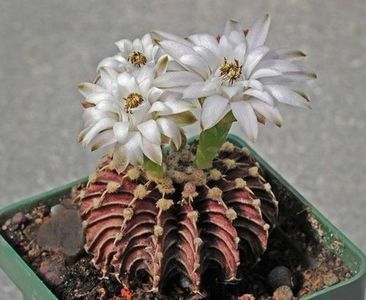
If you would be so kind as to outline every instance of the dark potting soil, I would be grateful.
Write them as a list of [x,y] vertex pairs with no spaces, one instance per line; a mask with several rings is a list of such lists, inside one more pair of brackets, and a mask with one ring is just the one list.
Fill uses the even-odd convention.
[[[270,182],[280,205],[278,223],[270,234],[267,250],[257,264],[253,267],[242,270],[243,276],[238,284],[222,289],[222,285],[212,286],[212,299],[262,299],[285,300],[296,299],[337,283],[351,277],[351,273],[335,252],[331,252],[322,247],[322,228],[302,204],[294,200],[288,192],[284,190],[275,182]],[[129,290],[124,290],[117,279],[107,271],[105,276],[93,266],[92,259],[82,249],[81,220],[77,213],[78,209],[72,206],[69,199],[60,199],[61,206],[56,206],[57,210],[62,210],[59,223],[49,224],[50,232],[42,232],[42,224],[50,222],[50,207],[43,205],[34,208],[28,212],[18,212],[4,223],[1,227],[1,233],[31,267],[46,283],[58,298],[67,300],[82,299],[88,300],[95,299],[122,299],[167,299],[166,297],[140,289],[133,292],[133,297]],[[42,247],[42,235],[54,236],[54,242],[46,249]]]

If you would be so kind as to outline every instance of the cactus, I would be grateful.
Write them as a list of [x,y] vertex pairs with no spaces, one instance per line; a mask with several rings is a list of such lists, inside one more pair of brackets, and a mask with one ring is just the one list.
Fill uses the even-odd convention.
[[148,293],[158,293],[172,297],[180,295],[194,299],[204,298],[207,293],[207,282],[213,280],[223,285],[234,284],[240,277],[240,268],[255,264],[266,249],[269,229],[275,222],[277,214],[277,202],[269,185],[262,176],[258,165],[250,156],[247,148],[241,149],[226,141],[209,169],[199,169],[194,166],[196,145],[188,146],[179,152],[171,151],[165,155],[166,175],[162,178],[156,178],[139,167],[129,166],[119,174],[115,169],[111,154],[104,157],[94,174],[90,176],[88,184],[81,194],[80,208],[86,235],[85,249],[93,258],[93,264],[107,276],[114,275],[121,281],[124,287],[133,290],[141,287]]
[[[93,151],[100,148],[111,151],[103,159],[80,196],[80,208],[86,235],[85,249],[93,258],[93,263],[106,276],[114,275],[122,284],[127,295],[132,291],[137,295],[148,293],[155,298],[159,297],[196,299],[208,297],[221,298],[216,292],[226,296],[240,280],[245,270],[259,260],[267,245],[269,230],[275,224],[278,212],[277,202],[257,163],[250,156],[249,149],[240,149],[225,141],[233,123],[237,123],[251,141],[257,140],[259,123],[264,124],[268,121],[281,128],[283,119],[277,106],[282,103],[298,107],[310,107],[310,100],[303,92],[293,88],[295,83],[317,78],[315,74],[304,70],[295,60],[306,55],[300,50],[274,50],[264,45],[271,24],[269,14],[257,20],[248,30],[238,22],[231,20],[226,23],[223,33],[218,36],[210,34],[194,34],[185,38],[169,33],[155,30],[134,41],[124,39],[117,42],[119,53],[100,62],[97,69],[97,79],[92,83],[83,83],[78,87],[84,98],[82,103],[84,127],[79,136],[79,142]],[[184,146],[187,138],[184,126],[196,123],[200,135],[196,144]],[[170,145],[171,151],[166,151],[165,145]]]

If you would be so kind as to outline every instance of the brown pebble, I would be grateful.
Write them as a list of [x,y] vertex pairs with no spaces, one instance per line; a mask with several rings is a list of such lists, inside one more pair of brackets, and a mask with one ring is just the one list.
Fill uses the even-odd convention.
[[69,257],[75,257],[82,249],[84,241],[84,237],[81,217],[78,210],[72,209],[68,209],[59,205],[56,209],[53,210],[53,215],[41,225],[37,233],[37,243],[44,249],[56,251],[60,251]]
[[36,218],[34,222],[36,223],[34,224],[39,224],[37,225],[42,224],[43,220],[42,218]]
[[27,220],[25,214],[22,212],[17,212],[12,218],[12,223],[15,224],[20,224],[24,223]]
[[291,288],[287,286],[280,286],[274,291],[273,296],[273,300],[292,300],[293,298],[293,294]]
[[337,276],[337,274],[336,276],[333,272],[329,272],[323,275],[323,283],[324,281],[325,285],[330,286],[336,284],[339,280]]
[[283,266],[277,266],[271,270],[267,277],[267,282],[271,287],[274,290],[281,286],[287,286],[291,288],[293,288],[292,274],[290,270],[287,267]]
[[237,299],[240,300],[255,300],[255,297],[251,294],[245,294],[241,296]]
[[55,286],[59,285],[63,282],[65,269],[63,262],[54,258],[48,258],[42,262],[39,268],[39,272],[42,278],[50,284]]
[[39,248],[40,247],[37,247],[33,248],[30,250],[28,252],[29,257],[38,257],[40,255],[41,251]]

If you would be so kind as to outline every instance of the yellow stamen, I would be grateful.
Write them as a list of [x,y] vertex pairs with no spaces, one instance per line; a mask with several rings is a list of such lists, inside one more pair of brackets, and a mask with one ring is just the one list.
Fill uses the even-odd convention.
[[234,62],[228,62],[226,57],[224,57],[224,62],[220,65],[219,69],[220,71],[220,76],[229,81],[230,85],[231,84],[235,81],[241,76],[242,72],[242,66],[237,59],[234,59]]
[[142,67],[141,66],[146,64],[147,63],[147,59],[145,55],[142,53],[138,51],[134,51],[129,55],[128,60],[129,62],[138,67]]
[[124,108],[126,112],[130,113],[132,109],[138,107],[143,101],[144,100],[142,96],[138,93],[132,92],[134,93],[130,93],[127,97],[123,98],[125,101],[125,103]]

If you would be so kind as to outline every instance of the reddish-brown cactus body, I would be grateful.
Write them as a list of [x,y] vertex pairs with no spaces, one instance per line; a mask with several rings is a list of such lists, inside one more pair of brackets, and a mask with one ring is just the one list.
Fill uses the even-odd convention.
[[92,255],[95,266],[103,271],[106,276],[113,274],[119,278],[125,287],[132,289],[143,286],[147,291],[198,298],[205,296],[204,281],[214,273],[222,284],[235,282],[240,276],[237,269],[257,262],[261,254],[266,250],[269,228],[274,224],[277,214],[277,203],[268,183],[261,176],[256,163],[250,156],[247,149],[240,149],[229,143],[225,143],[211,169],[203,171],[193,167],[194,147],[188,148],[180,153],[170,153],[166,159],[168,177],[161,179],[152,178],[139,169],[130,167],[120,175],[115,171],[111,159],[107,157],[90,179],[86,189],[82,192],[80,209],[84,222],[86,237],[86,251]]

